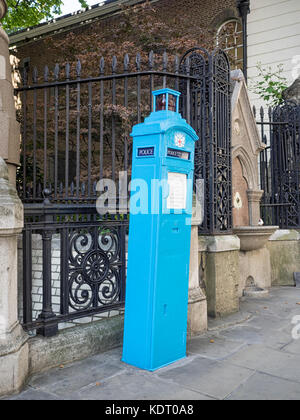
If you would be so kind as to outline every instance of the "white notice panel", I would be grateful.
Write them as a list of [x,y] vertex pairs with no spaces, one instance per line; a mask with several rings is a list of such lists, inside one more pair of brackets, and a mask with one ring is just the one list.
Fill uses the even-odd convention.
[[167,209],[186,209],[187,201],[187,174],[168,172],[169,195],[167,201]]

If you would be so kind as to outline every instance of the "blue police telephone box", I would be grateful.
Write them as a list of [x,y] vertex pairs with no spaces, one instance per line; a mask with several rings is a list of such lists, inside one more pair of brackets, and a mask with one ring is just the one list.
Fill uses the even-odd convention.
[[[154,110],[144,123],[135,126],[132,131],[133,145],[132,180],[144,180],[148,188],[144,198],[148,204],[148,214],[138,213],[130,206],[130,217],[124,334],[123,357],[124,362],[146,370],[153,371],[182,358],[186,357],[186,346],[188,299],[189,269],[193,186],[194,158],[195,143],[198,139],[196,133],[179,114],[179,99],[180,93],[169,89],[153,92],[154,100]],[[133,201],[133,190],[131,195]]]

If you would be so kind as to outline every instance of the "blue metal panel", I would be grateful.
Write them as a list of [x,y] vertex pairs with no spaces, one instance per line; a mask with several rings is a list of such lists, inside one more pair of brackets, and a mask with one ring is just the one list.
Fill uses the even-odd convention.
[[[179,93],[168,89],[154,92],[154,102],[158,97],[161,103],[153,108],[162,107],[166,109],[153,112],[143,123],[133,127],[133,163],[132,178],[134,182],[140,179],[144,180],[148,188],[142,199],[148,206],[148,214],[136,214],[131,204],[126,295],[123,361],[140,368],[152,371],[186,356],[186,345],[188,298],[189,269],[192,202],[192,188],[195,142],[198,138],[195,132],[178,113],[169,110],[169,102],[172,98],[172,107],[177,110]],[[153,192],[153,180],[168,182],[168,177],[186,178],[186,204],[180,215],[176,209],[172,209],[172,202],[169,196],[171,190],[162,189],[159,194]],[[134,203],[136,191],[132,191],[131,198]],[[174,97],[177,101],[175,108]]]

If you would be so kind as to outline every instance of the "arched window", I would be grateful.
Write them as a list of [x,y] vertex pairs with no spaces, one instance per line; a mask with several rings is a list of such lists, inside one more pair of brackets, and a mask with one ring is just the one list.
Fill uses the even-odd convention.
[[231,19],[222,24],[218,30],[216,42],[218,47],[222,49],[228,54],[230,61],[232,69],[243,69],[243,33],[242,26],[241,22],[237,19]]

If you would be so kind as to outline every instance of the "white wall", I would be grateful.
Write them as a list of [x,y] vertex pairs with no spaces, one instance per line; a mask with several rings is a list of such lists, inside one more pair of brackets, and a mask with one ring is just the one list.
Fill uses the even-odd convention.
[[[300,0],[250,0],[251,13],[248,18],[248,68],[249,86],[251,86],[251,82],[257,75],[256,64],[259,62],[266,66],[271,66],[275,69],[278,64],[283,64],[284,68],[284,75],[288,80],[290,85],[300,74]],[[250,92],[251,102],[258,107],[264,104],[256,95]]]

